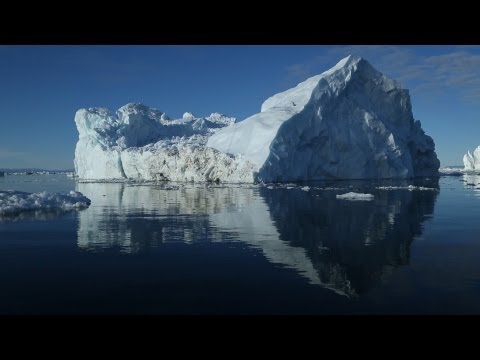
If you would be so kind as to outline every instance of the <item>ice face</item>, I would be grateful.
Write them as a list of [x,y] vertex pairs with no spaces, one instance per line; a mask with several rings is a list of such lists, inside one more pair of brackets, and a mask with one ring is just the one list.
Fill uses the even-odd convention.
[[437,175],[439,166],[433,140],[422,131],[420,122],[413,119],[408,91],[376,70],[365,59],[349,55],[332,68],[266,100],[262,105],[261,112],[237,123],[235,119],[216,113],[204,118],[197,118],[193,113],[185,113],[182,118],[172,120],[161,111],[138,104],[129,104],[121,108],[114,115],[105,109],[82,109],[77,112],[75,120],[79,134],[75,155],[75,165],[78,176],[85,179],[109,179],[124,178],[173,181],[274,182],[329,179],[402,178]]

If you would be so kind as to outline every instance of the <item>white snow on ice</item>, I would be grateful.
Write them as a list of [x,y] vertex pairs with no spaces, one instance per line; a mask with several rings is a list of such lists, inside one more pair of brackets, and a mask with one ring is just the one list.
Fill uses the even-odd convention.
[[374,195],[370,194],[360,193],[350,192],[344,194],[336,195],[336,199],[355,201],[369,201],[374,200]]

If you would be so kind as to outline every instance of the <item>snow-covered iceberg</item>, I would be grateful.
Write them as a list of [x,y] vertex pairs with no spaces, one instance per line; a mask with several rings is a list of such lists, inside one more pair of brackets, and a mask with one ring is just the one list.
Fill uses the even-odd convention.
[[162,112],[137,104],[129,104],[121,108],[114,114],[103,108],[80,109],[74,118],[80,135],[75,154],[75,169],[80,179],[133,179],[178,181],[271,182],[330,179],[401,178],[438,175],[439,161],[436,156],[434,142],[422,129],[420,122],[413,119],[409,93],[395,81],[385,77],[362,58],[349,55],[332,68],[266,100],[261,107],[261,112],[239,122],[217,113],[205,118],[198,118],[187,112],[182,119],[171,120]]
[[464,168],[465,171],[480,171],[480,146],[479,146],[474,150],[473,154],[469,151],[465,154],[463,158]]
[[9,190],[10,191],[0,191],[0,220],[4,219],[17,218],[20,214],[29,213],[32,217],[41,218],[44,214],[53,212],[60,213],[87,208],[91,202],[86,196],[79,192],[71,191],[67,194],[62,194],[45,192],[33,193]]

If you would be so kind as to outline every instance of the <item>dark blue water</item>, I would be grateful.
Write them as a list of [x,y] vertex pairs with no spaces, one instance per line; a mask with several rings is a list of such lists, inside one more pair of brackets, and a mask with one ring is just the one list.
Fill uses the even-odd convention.
[[[378,189],[379,186],[408,186],[414,182],[337,182],[309,184],[310,191],[301,190],[303,185],[273,186],[229,186],[183,185],[171,190],[159,185],[79,183],[62,175],[19,176],[0,177],[0,190],[12,189],[31,192],[43,190],[61,192],[77,189],[93,200],[90,208],[77,213],[36,215],[0,219],[0,314],[475,314],[480,313],[480,177],[469,176],[449,177],[414,183],[430,190]],[[376,197],[373,201],[349,201],[336,199],[336,195],[350,191],[370,192]]]

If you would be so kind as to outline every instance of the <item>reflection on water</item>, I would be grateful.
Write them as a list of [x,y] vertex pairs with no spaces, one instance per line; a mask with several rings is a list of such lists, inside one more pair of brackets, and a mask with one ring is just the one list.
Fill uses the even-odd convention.
[[14,213],[4,214],[0,214],[0,222],[9,222],[16,221],[29,220],[46,221],[55,219],[64,216],[66,216],[73,211],[67,211],[60,209],[55,209],[43,208],[45,209],[32,210]]
[[212,187],[201,185],[182,186],[173,190],[166,190],[160,186],[134,186],[126,184],[78,183],[76,190],[81,192],[92,200],[90,208],[79,213],[78,246],[83,249],[93,251],[115,248],[127,253],[143,251],[166,242],[211,242],[240,241],[262,252],[269,262],[294,269],[311,283],[320,285],[347,296],[355,296],[366,292],[385,281],[394,268],[408,263],[410,243],[422,232],[422,222],[433,213],[437,191],[379,190],[372,186],[367,190],[375,195],[375,200],[368,202],[354,202],[338,200],[334,197],[342,190],[328,191],[312,186],[310,191],[302,191],[300,187]]
[[414,238],[420,235],[422,230],[421,225],[425,218],[433,213],[437,191],[375,191],[375,201],[367,202],[356,202],[340,201],[327,194],[312,197],[310,194],[302,192],[267,191],[261,190],[282,240],[293,246],[303,248],[315,269],[320,282],[345,294],[351,295],[362,294],[379,284],[385,281],[394,268],[408,263],[410,245]]
[[464,174],[463,176],[463,180],[464,184],[467,189],[471,189],[475,191],[477,196],[480,196],[480,174]]

